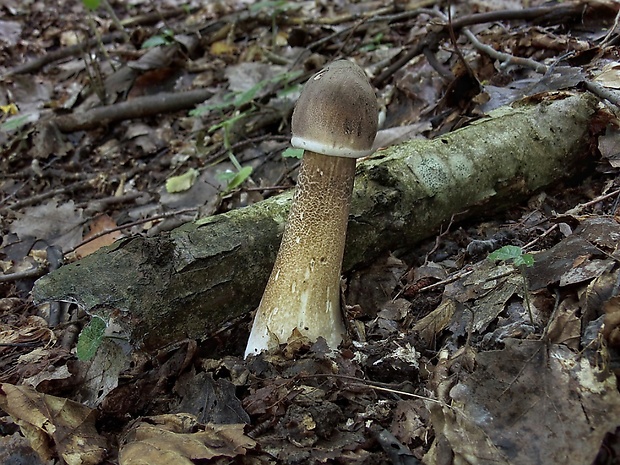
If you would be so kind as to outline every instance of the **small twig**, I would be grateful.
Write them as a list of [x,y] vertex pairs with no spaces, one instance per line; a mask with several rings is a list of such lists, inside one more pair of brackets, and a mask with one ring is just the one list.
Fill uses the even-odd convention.
[[46,267],[42,265],[24,271],[8,274],[4,274],[0,275],[0,283],[12,282],[23,279],[27,279],[38,278],[42,276],[46,273]]
[[103,35],[100,42],[97,38],[90,39],[85,42],[57,50],[46,54],[16,67],[8,71],[5,76],[30,73],[38,71],[45,66],[49,64],[69,57],[78,55],[84,51],[95,47],[101,43],[105,44],[117,41],[123,39],[123,33],[119,31]]
[[620,194],[620,189],[611,192],[597,197],[587,202],[582,204],[578,204],[578,205],[565,212],[566,215],[574,215],[579,214],[582,210],[595,204],[601,201]]
[[[515,20],[525,20],[541,18],[552,15],[577,16],[582,14],[582,10],[580,4],[572,5],[559,4],[549,7],[541,7],[527,8],[520,10],[504,10],[468,15],[455,19],[452,23],[452,27],[455,32],[464,27],[498,21]],[[393,63],[381,73],[373,79],[372,83],[376,87],[381,87],[383,83],[391,77],[394,73],[419,54],[426,48],[433,49],[442,40],[447,36],[447,24],[443,24],[441,30],[436,32],[432,32],[423,37],[418,43],[408,50],[402,52],[396,56]],[[438,11],[430,9],[428,13],[443,19],[444,15]]]
[[619,10],[616,15],[614,21],[614,23],[607,33],[603,40],[601,42],[600,47],[602,48],[606,46],[610,40],[614,32],[618,26],[620,19],[620,10]]
[[163,113],[171,113],[190,108],[199,103],[203,102],[213,95],[213,90],[201,88],[183,92],[160,93],[150,96],[137,97],[131,100],[96,108],[86,111],[60,116],[51,121],[63,132],[71,132],[96,128],[109,123],[122,120],[151,116]]
[[9,210],[17,210],[24,207],[33,205],[57,195],[69,193],[88,186],[90,184],[96,181],[95,177],[89,179],[83,180],[55,189],[51,190],[17,201],[10,205],[0,208],[0,214],[4,214]]
[[446,285],[466,276],[474,272],[474,270],[470,269],[462,269],[457,272],[451,276],[443,280],[421,288],[417,291],[419,292],[428,291]]
[[[599,196],[592,200],[582,204],[580,204],[565,212],[564,215],[574,215],[579,214],[582,210],[599,202],[606,199],[616,196],[620,195],[620,189]],[[547,236],[552,232],[556,230],[559,226],[558,224],[554,224],[542,234],[528,243],[523,246],[522,249],[526,250],[532,247],[536,243],[543,238]]]
[[444,231],[443,227],[440,227],[440,233],[436,236],[434,245],[430,251],[425,255],[424,265],[427,265],[430,255],[436,251],[439,247],[440,241],[441,238],[448,234],[453,223],[455,218],[456,214],[452,214],[448,224]]
[[554,224],[551,228],[547,229],[544,233],[540,235],[522,247],[523,250],[526,250],[530,248],[540,240],[545,237],[558,228],[558,224]]
[[480,42],[474,34],[466,28],[463,28],[462,32],[474,46],[477,49],[486,54],[490,57],[507,64],[514,64],[531,69],[532,69],[541,74],[545,74],[548,70],[547,66],[536,61],[527,58],[519,57],[495,50],[494,48]]
[[394,389],[387,383],[381,383],[351,376],[345,375],[325,373],[319,373],[311,375],[301,375],[299,379],[322,377],[340,379],[354,382],[349,385],[354,386],[367,387],[376,390],[404,396],[407,396],[438,404],[448,408],[452,408],[451,406],[442,401],[424,396]]
[[116,13],[110,4],[108,0],[104,0],[100,3],[106,11],[107,11],[116,27],[123,33],[123,38],[124,42],[130,42],[130,36],[125,30]]
[[[525,67],[531,69],[541,74],[546,74],[551,69],[543,64],[527,58],[518,57],[502,52],[498,51],[491,47],[479,41],[475,35],[468,30],[464,28],[463,33],[477,49],[485,53],[489,56],[507,64],[513,64]],[[610,102],[615,105],[620,107],[620,95],[616,92],[603,86],[596,82],[590,80],[584,79],[583,84],[586,89],[597,96]]]
[[[251,145],[257,144],[266,140],[275,140],[288,141],[291,137],[287,135],[270,134],[266,134],[260,136],[248,138],[231,144],[230,148],[234,153],[245,147]],[[223,147],[214,153],[209,155],[204,161],[205,164],[209,164],[225,156],[229,151],[229,149]]]
[[131,192],[118,196],[116,195],[93,199],[86,202],[77,203],[75,207],[82,208],[93,208],[93,205],[95,205],[99,208],[108,207],[114,205],[131,202],[143,195],[144,195],[144,192]]
[[65,256],[75,251],[80,247],[110,233],[124,230],[149,222],[167,218],[186,213],[194,213],[199,209],[195,207],[160,214],[145,218],[113,228],[103,230],[84,240],[74,247],[63,253]]

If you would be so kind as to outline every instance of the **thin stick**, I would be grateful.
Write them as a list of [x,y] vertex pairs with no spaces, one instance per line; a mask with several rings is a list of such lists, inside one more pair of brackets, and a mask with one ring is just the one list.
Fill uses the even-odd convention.
[[[491,57],[508,64],[514,64],[532,69],[541,74],[546,74],[550,68],[543,64],[527,58],[518,57],[502,52],[498,51],[491,47],[479,41],[475,35],[465,28],[461,31],[470,41],[474,47]],[[620,95],[615,91],[606,88],[600,84],[590,80],[584,79],[583,84],[586,89],[601,98],[607,100],[613,104],[620,107]]]

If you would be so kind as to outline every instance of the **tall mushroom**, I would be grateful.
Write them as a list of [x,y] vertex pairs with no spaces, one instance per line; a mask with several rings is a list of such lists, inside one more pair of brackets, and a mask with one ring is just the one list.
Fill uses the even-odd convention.
[[292,146],[305,150],[299,173],[297,187],[277,257],[253,323],[245,355],[254,354],[287,341],[295,328],[313,341],[322,335],[331,348],[336,348],[343,338],[345,331],[340,308],[340,278],[350,204],[357,158],[370,154],[377,129],[378,109],[375,95],[362,69],[345,59],[331,63],[306,82],[295,108],[292,119]]

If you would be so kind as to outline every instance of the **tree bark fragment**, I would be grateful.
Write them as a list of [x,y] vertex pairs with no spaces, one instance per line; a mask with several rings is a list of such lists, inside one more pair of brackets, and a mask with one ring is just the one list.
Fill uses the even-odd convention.
[[[527,198],[542,188],[583,171],[589,163],[591,142],[590,123],[597,110],[597,100],[589,94],[559,94],[535,103],[521,102],[499,109],[469,126],[433,140],[415,140],[382,150],[358,164],[351,209],[344,265],[345,272],[370,261],[387,251],[411,247],[421,240],[438,232],[442,223],[458,213],[460,219],[485,215]],[[64,300],[77,302],[90,313],[113,319],[124,328],[133,343],[151,350],[184,338],[203,337],[222,327],[225,323],[254,309],[258,304],[276,256],[292,196],[288,192],[251,206],[200,220],[154,238],[135,237],[123,240],[75,263],[62,267],[37,281],[34,291],[35,301]]]

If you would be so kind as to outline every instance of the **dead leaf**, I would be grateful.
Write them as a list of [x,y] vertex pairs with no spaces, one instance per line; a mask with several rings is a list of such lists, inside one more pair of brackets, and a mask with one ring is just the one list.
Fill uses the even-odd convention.
[[[102,247],[110,245],[123,235],[120,231],[116,230],[100,236],[78,247],[75,252],[78,258],[82,258],[96,251]],[[84,236],[83,241],[85,241],[107,230],[115,229],[117,226],[116,222],[109,216],[104,214],[96,218],[91,222],[89,232]]]
[[60,204],[55,200],[51,200],[43,204],[33,207],[25,208],[22,214],[18,214],[18,218],[10,226],[10,231],[23,240],[28,237],[45,240],[48,244],[57,246],[64,250],[72,249],[80,243],[82,236],[82,210],[75,207],[74,202],[70,201]]
[[437,335],[449,325],[456,310],[456,302],[446,297],[439,306],[432,312],[417,322],[413,329],[418,332],[420,337],[424,342],[426,346],[431,346]]
[[569,296],[560,303],[557,308],[548,324],[547,330],[547,334],[550,342],[558,344],[564,344],[575,351],[579,349],[581,334],[581,320],[580,316],[581,308],[577,300]]
[[611,347],[620,348],[620,296],[615,296],[605,303],[603,307],[605,312],[604,323],[602,331],[602,335],[608,342]]
[[96,465],[105,457],[107,444],[105,438],[99,435],[95,427],[96,411],[68,399],[39,393],[30,387],[1,383],[0,388],[0,407],[11,416],[20,427],[22,434],[29,439],[31,446],[43,460],[48,460],[57,455],[61,456],[68,465]]
[[195,460],[207,460],[217,457],[234,457],[245,454],[247,450],[255,447],[256,443],[244,434],[244,424],[218,425],[202,425],[197,422],[194,416],[187,414],[163,415],[142,418],[131,425],[125,434],[119,457],[119,464],[124,465],[134,465],[138,464],[159,465],[177,464],[182,465],[192,465]]
[[[450,392],[452,406],[432,407],[433,426],[443,442],[438,441],[434,454],[452,452],[456,463],[483,464],[497,463],[521,465],[548,463],[592,463],[606,432],[616,429],[620,415],[620,394],[617,389],[615,376],[592,365],[586,357],[574,353],[563,345],[547,346],[544,342],[507,339],[505,350],[478,353],[476,360],[476,369],[472,374],[460,373],[461,380]],[[435,459],[424,463],[434,464]]]

